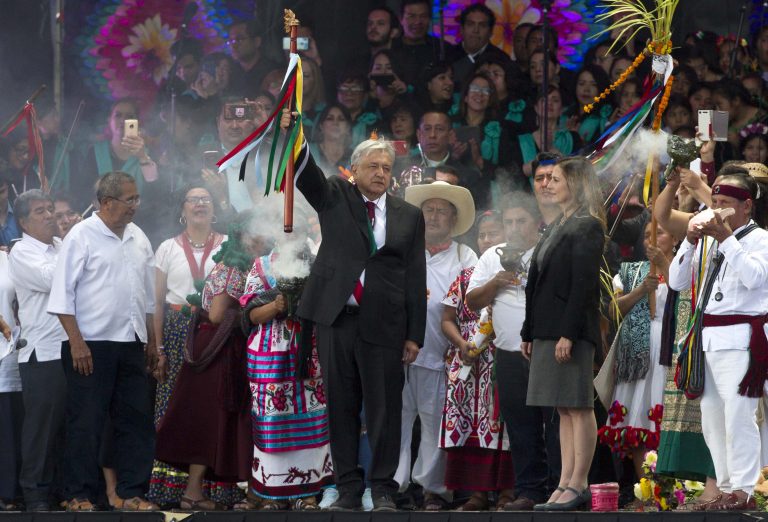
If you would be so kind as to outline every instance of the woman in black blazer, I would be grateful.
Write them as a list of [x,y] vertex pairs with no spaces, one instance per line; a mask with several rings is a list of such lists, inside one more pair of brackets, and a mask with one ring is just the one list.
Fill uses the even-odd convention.
[[605,221],[598,180],[591,163],[583,157],[565,159],[558,162],[544,188],[552,194],[563,213],[548,228],[533,254],[526,290],[526,315],[522,331],[522,352],[531,362],[527,402],[529,406],[557,407],[560,417],[560,433],[562,468],[559,485],[547,503],[536,505],[534,509],[552,511],[574,510],[589,504],[590,497],[587,479],[596,444],[597,428],[593,408],[593,364],[594,352],[599,342],[600,269],[605,237]]

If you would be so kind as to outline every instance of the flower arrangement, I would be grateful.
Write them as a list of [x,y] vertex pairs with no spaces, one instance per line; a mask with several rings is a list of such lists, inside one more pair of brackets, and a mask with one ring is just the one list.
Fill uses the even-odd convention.
[[658,457],[656,451],[650,451],[645,454],[645,459],[642,465],[644,475],[634,487],[634,495],[647,506],[663,511],[674,509],[689,500],[700,495],[704,488],[704,484],[698,481],[680,480],[673,477],[656,474],[656,465]]

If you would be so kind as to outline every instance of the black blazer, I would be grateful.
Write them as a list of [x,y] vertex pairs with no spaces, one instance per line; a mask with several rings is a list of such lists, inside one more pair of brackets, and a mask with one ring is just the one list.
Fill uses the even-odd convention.
[[[599,315],[600,297],[600,270],[604,244],[604,230],[599,220],[591,216],[584,209],[580,209],[561,227],[551,227],[547,230],[534,251],[526,288],[526,315],[521,334],[523,342],[536,339],[559,340],[561,336],[573,341],[586,340],[600,347]],[[537,261],[539,252],[547,237],[552,233],[556,234],[550,247],[545,253],[541,265]]]
[[386,195],[386,239],[383,247],[371,256],[367,212],[363,198],[357,187],[342,177],[336,176],[326,179],[305,147],[297,161],[297,186],[318,214],[322,235],[322,242],[302,294],[297,315],[322,325],[331,326],[348,300],[362,271],[366,271],[364,288],[359,316],[359,335],[363,341],[402,350],[405,340],[411,340],[422,346],[426,320],[426,292],[425,226],[421,210],[396,197]]

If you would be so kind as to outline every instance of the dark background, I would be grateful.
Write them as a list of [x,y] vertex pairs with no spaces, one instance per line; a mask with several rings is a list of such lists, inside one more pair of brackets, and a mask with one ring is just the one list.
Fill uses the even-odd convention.
[[[50,25],[51,0],[0,0],[0,116],[0,122],[4,123],[41,83],[47,84],[52,95],[53,58]],[[282,8],[288,7],[294,10],[301,21],[313,25],[324,62],[324,68],[338,70],[365,44],[364,33],[367,12],[375,5],[388,4],[398,10],[399,0],[233,0],[225,2],[228,9],[242,13],[254,13],[272,31],[274,44],[282,41]],[[735,34],[738,27],[740,0],[681,0],[676,16],[674,37],[677,44],[688,33],[701,29],[714,31],[720,34]],[[92,95],[84,89],[77,66],[77,57],[71,54],[72,40],[77,34],[79,25],[98,3],[98,0],[65,0],[65,61],[63,122],[66,127],[80,99],[90,99]],[[104,121],[105,103],[89,104],[86,117]],[[748,18],[759,4],[757,0],[748,0],[744,33],[746,37],[751,22],[754,27],[760,21]],[[180,0],[167,0],[177,2],[182,10],[185,3]]]

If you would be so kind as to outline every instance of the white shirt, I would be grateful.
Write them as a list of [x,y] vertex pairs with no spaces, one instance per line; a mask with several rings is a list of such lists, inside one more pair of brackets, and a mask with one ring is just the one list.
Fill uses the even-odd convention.
[[427,314],[424,343],[413,365],[435,370],[443,370],[445,365],[444,358],[450,343],[442,332],[442,315],[444,307],[442,302],[450,287],[459,275],[462,269],[474,266],[477,262],[477,257],[474,251],[465,245],[460,245],[452,240],[451,247],[432,256],[425,250],[427,270]]
[[[713,315],[730,315],[734,314],[763,315],[768,312],[768,232],[758,228],[747,235],[738,242],[733,234],[719,245],[710,237],[703,238],[706,242],[705,246],[709,252],[708,257],[712,259],[717,248],[725,257],[709,299],[705,308],[705,313]],[[704,328],[702,335],[703,351],[715,351],[729,349],[748,350],[751,333],[750,325],[746,324]],[[692,268],[699,260],[699,249],[685,239],[670,267],[669,287],[675,290],[690,289]],[[722,293],[722,301],[715,300],[717,292]],[[743,228],[739,227],[734,234]]]
[[143,344],[147,342],[146,314],[154,314],[154,258],[150,242],[138,226],[129,222],[121,240],[110,230],[98,215],[94,215],[74,226],[65,238],[54,275],[48,307],[48,313],[74,315],[84,340],[123,342],[134,342],[137,336]]
[[[386,237],[386,194],[384,194],[376,200],[371,200],[363,195],[364,202],[373,201],[375,204],[374,212],[375,216],[374,224],[372,228],[375,243],[378,251],[384,246]],[[350,296],[346,305],[358,306],[359,304],[352,294]],[[365,282],[365,268],[361,274],[359,279],[364,288]],[[366,218],[367,216],[367,207],[366,209]]]
[[[239,180],[241,161],[237,161],[228,167],[223,173],[227,179],[227,186],[229,202],[232,207],[238,212],[240,212],[251,209],[253,205],[248,183]],[[249,154],[245,170],[245,179],[253,181],[257,186],[261,186],[260,179],[260,171],[257,173],[257,160],[259,156],[258,149]],[[230,152],[222,145],[221,149],[224,155]]]
[[53,244],[46,244],[24,233],[21,240],[15,244],[9,256],[10,276],[16,290],[19,307],[18,314],[21,327],[21,337],[27,340],[27,345],[19,351],[19,363],[27,363],[33,351],[37,360],[41,362],[59,360],[61,356],[61,343],[67,339],[66,333],[57,317],[43,312],[47,309],[53,277],[59,253],[62,247],[62,241],[58,237],[53,238]]
[[[13,302],[15,299],[15,292],[9,274],[9,265],[8,256],[4,251],[0,251],[0,314],[8,325],[12,328],[16,325],[13,309]],[[22,389],[18,366],[18,351],[14,351],[0,360],[0,393],[21,391]],[[0,420],[0,422],[5,422],[5,420]]]
[[[525,317],[525,282],[520,285],[508,286],[498,292],[492,303],[493,307],[493,327],[495,334],[494,345],[499,349],[511,352],[520,352],[522,339],[520,334]],[[506,242],[487,249],[480,258],[474,270],[467,289],[467,294],[484,285],[494,277],[498,272],[503,270],[496,248],[505,247]],[[535,247],[524,253],[522,259],[526,274]]]
[[[196,292],[193,278],[184,249],[177,238],[170,238],[163,242],[158,248],[155,255],[156,261],[156,268],[165,274],[167,290],[164,302],[175,305],[188,305],[187,296]],[[204,265],[204,275],[208,275],[216,264],[211,258],[221,249],[221,243],[213,248]],[[192,249],[195,263],[199,264],[202,258],[203,249]],[[222,241],[226,241],[227,237],[225,235]]]

